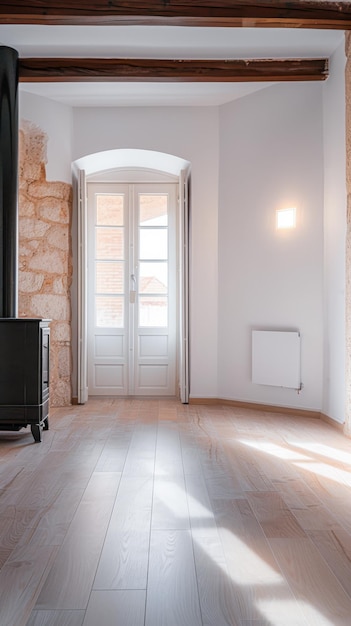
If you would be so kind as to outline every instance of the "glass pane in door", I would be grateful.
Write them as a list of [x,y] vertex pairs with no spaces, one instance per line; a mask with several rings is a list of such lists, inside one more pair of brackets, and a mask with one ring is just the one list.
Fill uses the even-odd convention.
[[124,301],[123,297],[119,297],[100,295],[95,295],[95,322],[97,327],[104,328],[122,328],[124,324]]
[[168,288],[168,263],[164,262],[140,262],[139,269],[139,292],[143,294],[167,294]]
[[115,294],[124,294],[124,263],[120,261],[96,261],[95,267],[96,271],[96,293]]
[[104,227],[96,226],[96,259],[124,259],[124,232],[123,228],[115,227]]
[[124,300],[125,288],[125,262],[124,258],[125,244],[124,211],[124,194],[96,194],[95,232],[95,323],[98,328],[123,328],[125,308]]
[[139,194],[139,279],[138,322],[139,328],[168,328],[168,274],[169,270],[168,261],[168,194]]
[[146,260],[149,259],[155,259],[166,260],[168,255],[168,232],[167,228],[161,228],[157,229],[151,228],[140,228],[140,244],[139,253],[140,259]]
[[124,226],[124,196],[122,195],[99,194],[96,198],[96,225],[115,226]]
[[147,296],[141,295],[139,298],[139,327],[157,327],[164,328],[168,326],[168,298],[161,296],[153,296],[149,295]]
[[146,194],[147,195],[141,194],[139,196],[140,222],[140,226],[168,226],[168,196],[159,194],[158,195]]

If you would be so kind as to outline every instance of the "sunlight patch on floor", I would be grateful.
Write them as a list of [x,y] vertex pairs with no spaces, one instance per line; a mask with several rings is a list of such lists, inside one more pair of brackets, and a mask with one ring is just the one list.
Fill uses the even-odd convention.
[[308,451],[321,456],[327,457],[328,459],[338,461],[338,462],[351,465],[351,454],[337,449],[332,448],[323,444],[317,443],[306,443],[302,444],[299,442],[288,442],[295,447],[301,448]]
[[[233,563],[235,559],[235,568],[231,567],[230,578],[238,585],[253,585],[257,584],[265,586],[281,584],[283,580],[282,576],[262,559],[242,541],[229,530],[224,527],[220,527],[221,540],[229,549],[228,559]],[[185,492],[180,486],[171,481],[162,481],[157,488],[157,497],[161,499],[163,504],[169,508],[177,518],[185,516],[185,511],[180,511],[177,504],[183,500]],[[212,530],[216,528],[216,524],[213,518],[213,513],[199,502],[198,500],[187,493],[186,495],[191,512],[191,519],[197,519],[200,521],[213,520]],[[196,531],[193,535],[194,540],[197,541],[197,536],[201,535],[201,531],[208,534],[211,530],[211,527],[204,525],[203,530],[196,526]],[[212,561],[213,559],[211,553],[202,541],[200,546],[207,554]],[[224,572],[228,574],[226,567]]]
[[187,509],[182,508],[179,507],[179,503],[184,501],[185,494],[186,495],[189,507],[191,507],[192,517],[196,517],[200,519],[213,519],[213,513],[203,505],[199,501],[188,494],[179,485],[172,481],[167,480],[157,482],[157,497],[161,500],[164,505],[168,507],[174,516],[178,518],[188,518],[189,514]]
[[351,485],[351,473],[338,468],[332,467],[324,463],[311,462],[307,463],[300,463],[296,463],[297,467],[326,478],[343,485],[350,487]]
[[234,567],[230,567],[230,577],[236,585],[259,585],[265,587],[268,585],[278,585],[283,583],[283,577],[262,559],[242,541],[229,530],[225,528],[220,529],[222,542],[229,548],[229,552],[226,556]]
[[245,445],[259,450],[282,459],[294,461],[301,460],[307,460],[310,458],[307,456],[299,453],[288,449],[273,443],[264,441],[259,441],[261,442],[250,440],[240,439],[239,442]]
[[268,600],[257,601],[257,606],[271,626],[282,626],[282,624],[289,626],[335,626],[335,621],[332,622],[309,603],[300,601],[297,605],[289,600],[280,600],[276,601]]

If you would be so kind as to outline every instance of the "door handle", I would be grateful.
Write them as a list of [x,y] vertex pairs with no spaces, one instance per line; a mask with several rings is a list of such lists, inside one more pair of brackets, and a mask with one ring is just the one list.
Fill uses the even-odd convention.
[[130,279],[132,283],[132,287],[130,291],[130,303],[133,304],[135,303],[136,297],[136,290],[137,282],[136,277],[134,273],[133,272],[130,276]]

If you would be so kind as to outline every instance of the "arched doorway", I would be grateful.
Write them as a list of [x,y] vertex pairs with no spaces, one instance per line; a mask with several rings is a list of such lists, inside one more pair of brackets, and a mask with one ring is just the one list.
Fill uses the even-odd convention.
[[[189,393],[188,312],[188,182],[190,163],[172,155],[146,150],[125,150],[121,149],[90,155],[74,162],[74,171],[77,182],[77,236],[78,240],[77,279],[77,394],[79,403],[85,402],[90,393],[102,395],[162,395],[162,388],[165,395],[179,395],[182,402],[187,402]],[[91,257],[99,226],[95,224],[95,235],[91,231],[92,217],[97,210],[96,200],[87,203],[87,188],[92,189],[92,197],[105,196],[109,188],[114,196],[129,198],[125,206],[130,205],[125,215],[129,226],[125,230],[128,255],[122,259],[101,259]],[[118,320],[119,329],[110,327],[103,330],[96,328],[96,314],[92,325],[92,310],[96,310],[96,302],[102,303],[101,294],[92,296],[92,267],[96,277],[96,267],[112,267],[111,263],[119,264],[124,263],[127,287],[122,294],[113,294],[114,305],[124,306],[126,313]],[[169,260],[158,258],[143,258],[140,249],[142,237],[159,236],[164,238],[166,228],[165,224],[152,225],[151,220],[140,222],[141,209],[140,201],[170,197],[159,186],[159,191],[146,191],[145,184],[153,186],[162,185],[176,186],[178,193],[173,202],[174,217],[169,213],[168,244],[171,256]],[[145,316],[145,304],[150,302],[156,294],[144,294],[129,281],[135,281],[135,285],[144,285],[143,274],[153,263],[154,268],[173,267],[173,273],[169,273],[170,281],[174,280],[174,287],[167,302],[172,304],[167,313],[170,334],[165,333],[165,316],[162,323],[153,321],[153,328],[148,328]],[[164,354],[157,357],[155,353],[168,344],[175,344],[170,368]],[[123,226],[101,225],[100,231],[113,228],[121,235]],[[121,354],[114,353],[109,361],[107,353],[113,352],[112,345],[122,350]],[[94,345],[98,346],[99,353],[93,359]],[[165,384],[166,378],[165,371],[168,378],[173,376],[173,382]],[[149,349],[149,355],[141,353],[147,345]],[[131,256],[129,251],[133,248],[137,251]],[[110,384],[116,374],[116,384]],[[108,352],[101,352],[103,344]],[[160,293],[156,302],[161,303]],[[92,372],[98,372],[97,378]]]

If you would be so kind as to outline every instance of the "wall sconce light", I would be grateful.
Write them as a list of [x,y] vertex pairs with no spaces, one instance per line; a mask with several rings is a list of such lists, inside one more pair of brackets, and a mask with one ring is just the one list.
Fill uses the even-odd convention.
[[276,228],[280,230],[283,229],[291,229],[296,227],[296,209],[294,206],[293,208],[279,209],[276,212]]

